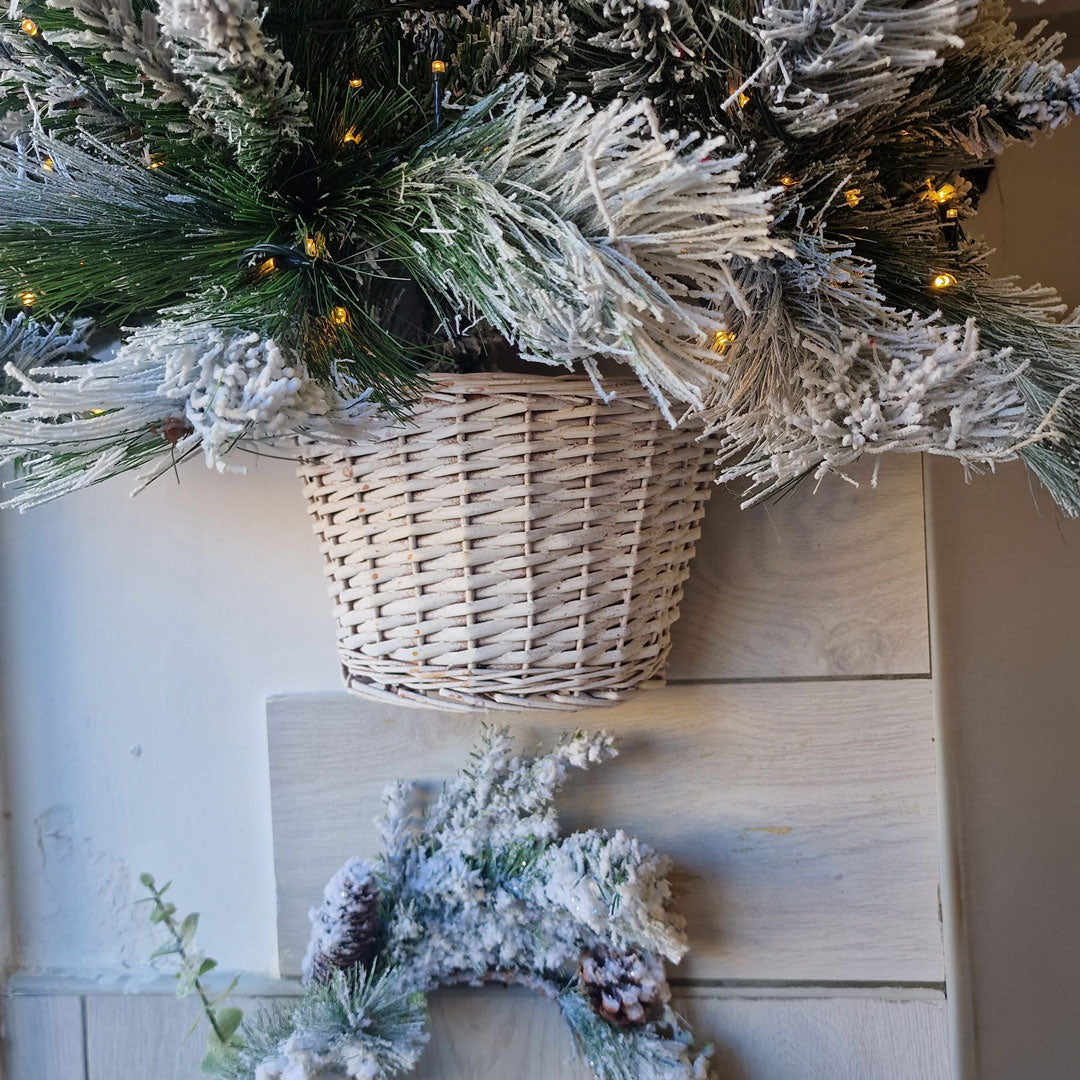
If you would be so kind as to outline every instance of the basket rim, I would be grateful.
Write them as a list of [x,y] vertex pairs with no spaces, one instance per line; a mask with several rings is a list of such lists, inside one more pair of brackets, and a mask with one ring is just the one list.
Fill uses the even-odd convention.
[[[548,394],[555,396],[585,393],[603,402],[603,397],[594,381],[587,375],[572,373],[557,375],[523,374],[504,372],[451,373],[443,372],[430,372],[423,375],[430,385],[421,392],[421,398],[443,394],[489,395],[494,396],[525,393],[536,395]],[[654,400],[652,393],[633,375],[605,376],[601,384],[605,390],[614,390],[619,398],[633,396]],[[628,390],[636,392],[627,395]]]

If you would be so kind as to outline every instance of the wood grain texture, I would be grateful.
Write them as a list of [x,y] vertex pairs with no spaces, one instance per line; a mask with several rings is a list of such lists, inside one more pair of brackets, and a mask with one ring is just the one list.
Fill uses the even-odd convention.
[[557,1006],[548,1000],[515,990],[490,989],[474,991],[464,990],[443,991],[431,996],[430,1041],[416,1073],[417,1080],[518,1080],[591,1080],[592,1073],[577,1057],[572,1035]]
[[[691,1020],[700,1039],[715,1045],[713,1080],[948,1080],[944,995],[896,993],[881,989],[878,996],[808,996],[773,994],[758,997],[746,992],[698,991],[676,996],[674,1005]],[[417,1080],[547,1080],[588,1080],[591,1072],[576,1058],[572,1037],[555,1004],[518,990],[445,991],[431,997],[430,1041],[416,1074]],[[86,1004],[90,1052],[89,1080],[198,1080],[203,1038],[198,1034],[185,1041],[194,1006],[162,995],[88,995]],[[11,1080],[75,1080],[75,1075],[32,1072],[12,1075]]]
[[718,1080],[950,1080],[946,1002],[943,995],[936,1000],[909,1000],[861,998],[812,998],[792,999],[702,998],[682,1003],[696,1030],[715,1043],[713,1076]]
[[673,646],[667,670],[668,680],[873,675],[930,672],[927,609],[922,476],[919,456],[899,455],[882,461],[877,489],[870,488],[872,466],[851,471],[862,485],[857,489],[836,477],[827,477],[815,495],[812,481],[780,501],[740,511],[736,494],[720,488],[710,500],[678,621],[673,629]]
[[[712,1080],[948,1080],[948,1039],[944,995],[932,1000],[809,997],[805,998],[759,998],[712,994],[674,999],[675,1007],[690,1019],[699,1038],[714,1045]],[[589,1080],[591,1072],[576,1056],[572,1037],[556,1006],[548,1001],[501,992],[452,992],[438,994],[433,1000],[430,1042],[416,1076],[422,1080],[502,1080],[509,1075],[520,1080]]]
[[[927,680],[686,686],[650,691],[594,718],[619,737],[621,759],[571,779],[562,802],[566,828],[594,825],[624,828],[674,857],[678,907],[687,916],[692,952],[678,975],[697,979],[940,982],[943,966],[937,895],[938,850],[930,684]],[[307,909],[319,899],[325,882],[347,857],[377,850],[372,822],[386,783],[411,776],[436,784],[461,766],[484,716],[420,711],[332,694],[272,698],[268,715],[281,970],[296,973],[308,935]],[[581,722],[580,713],[515,716],[513,730],[527,748]]]
[[78,995],[57,995],[44,997],[28,997],[14,996],[0,998],[0,1015],[3,1031],[1,1076],[9,1080],[85,1080],[82,1003]]

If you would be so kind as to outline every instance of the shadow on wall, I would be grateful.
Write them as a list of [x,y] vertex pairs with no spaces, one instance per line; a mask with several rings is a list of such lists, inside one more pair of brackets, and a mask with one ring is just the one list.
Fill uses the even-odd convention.
[[[12,796],[14,776],[9,736],[10,718],[7,711],[3,688],[9,684],[9,671],[4,636],[0,633],[0,985],[17,968],[18,960],[14,930],[15,916],[14,877],[12,871],[13,838],[12,833]],[[0,551],[4,541],[3,528],[0,522]]]
[[174,877],[202,901],[206,945],[233,968],[274,972],[274,891],[264,724],[264,699],[279,691],[336,689],[340,686],[331,609],[318,550],[291,464],[264,460],[245,477],[218,476],[192,461],[179,486],[168,476],[132,501],[127,477],[22,515],[0,515],[0,657],[0,716],[6,721],[3,770],[18,782],[8,790],[14,911],[20,968],[109,969],[143,962],[151,947],[136,878],[142,869]]
[[[1080,939],[1076,932],[1076,898],[1080,893],[1080,802],[1077,798],[1080,744],[1080,522],[1065,520],[1016,463],[967,486],[957,464],[934,458],[927,466],[932,601],[938,622],[933,656],[943,718],[954,752],[963,914],[968,954],[961,962],[960,991],[969,977],[975,1029],[975,1075],[981,1080],[1075,1080],[1080,1048]],[[1073,127],[1033,147],[1017,147],[1002,156],[975,223],[996,251],[991,266],[994,273],[1057,286],[1070,306],[1080,303],[1080,219],[1075,200],[1075,178],[1080,172],[1080,132]]]

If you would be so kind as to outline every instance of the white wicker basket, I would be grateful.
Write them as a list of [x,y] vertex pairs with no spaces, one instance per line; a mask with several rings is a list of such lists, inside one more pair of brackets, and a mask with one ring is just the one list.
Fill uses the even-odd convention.
[[697,430],[671,430],[638,382],[612,382],[618,396],[609,405],[599,400],[587,378],[500,375],[438,376],[409,423],[365,442],[308,447],[299,471],[323,551],[339,624],[339,643],[346,684],[355,693],[442,708],[568,708],[611,703],[661,675],[712,479],[712,454]]

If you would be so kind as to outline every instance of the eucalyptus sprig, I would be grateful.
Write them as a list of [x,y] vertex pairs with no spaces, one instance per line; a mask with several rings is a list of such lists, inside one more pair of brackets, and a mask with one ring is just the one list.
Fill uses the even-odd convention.
[[[149,922],[164,927],[170,938],[151,954],[150,960],[174,955],[179,963],[173,977],[177,980],[176,997],[183,998],[197,993],[210,1030],[207,1048],[201,1067],[204,1073],[214,1075],[244,1044],[238,1033],[243,1017],[242,1011],[234,1006],[221,1007],[238,983],[238,977],[232,979],[224,991],[212,999],[200,980],[217,966],[217,961],[203,955],[192,947],[199,920],[199,913],[190,913],[177,921],[177,906],[164,897],[171,883],[158,887],[152,875],[143,872],[138,880],[151,894],[148,899],[153,905]],[[200,1017],[189,1031],[189,1036],[198,1025]]]

